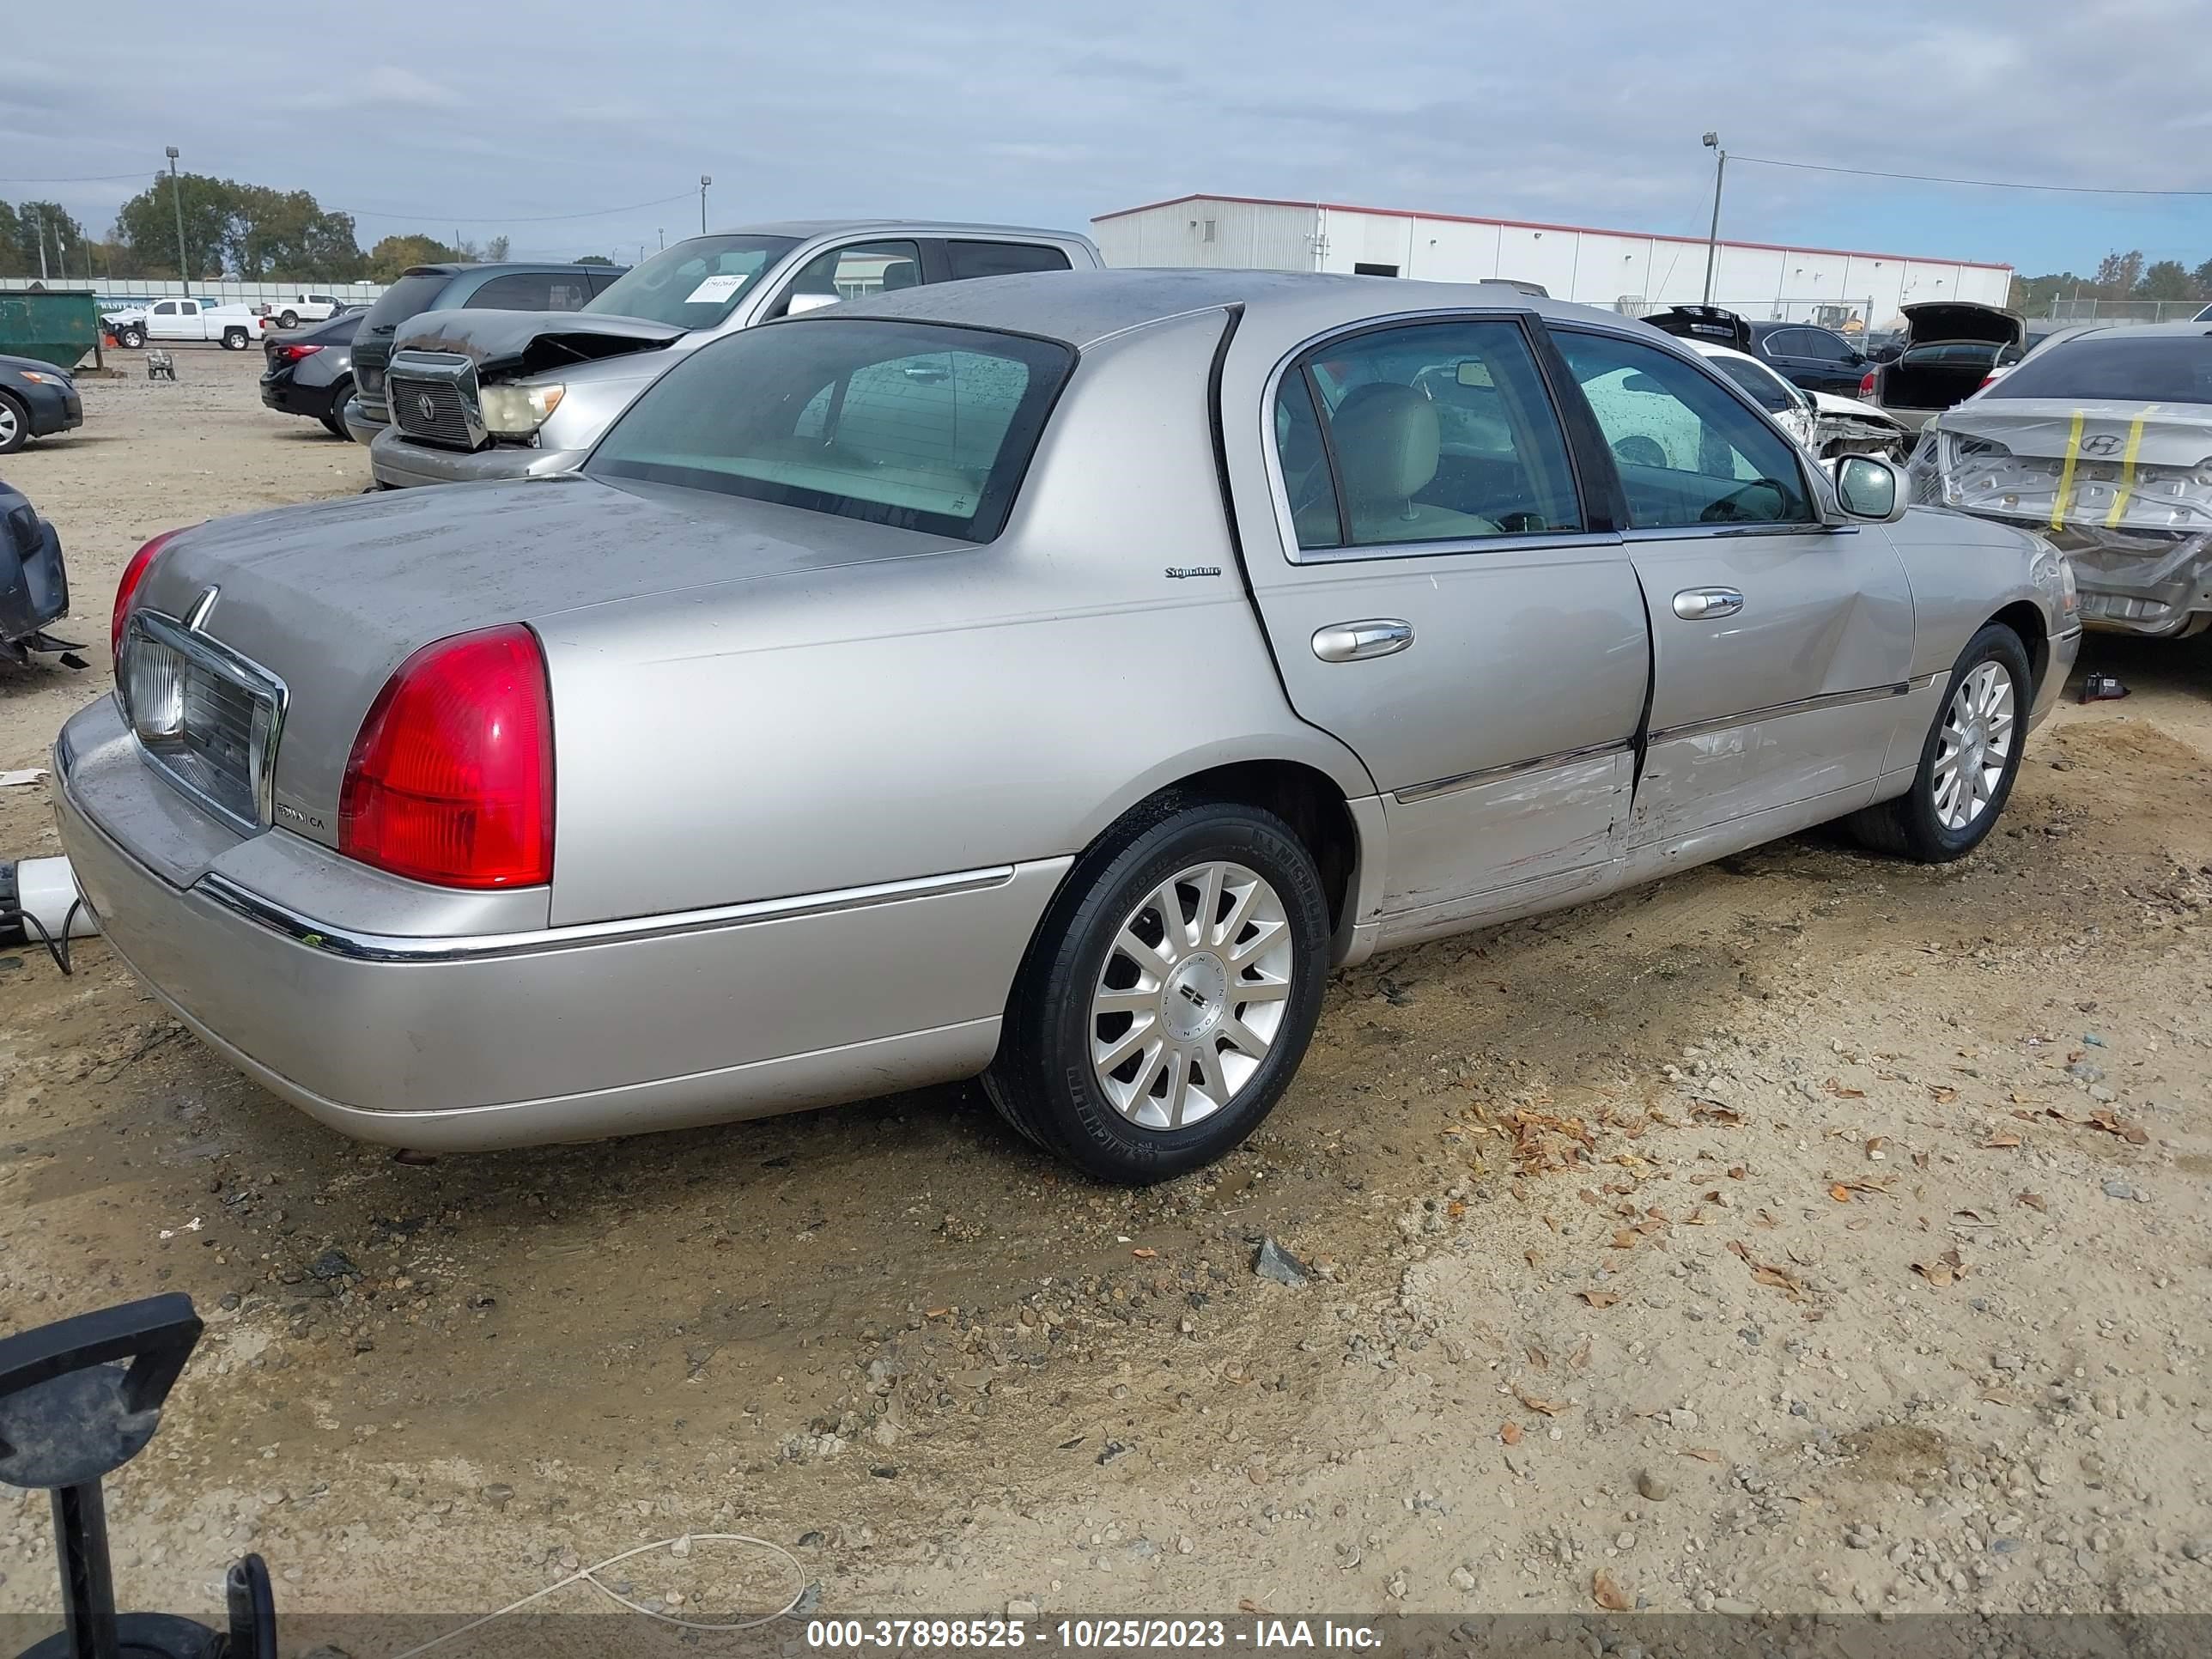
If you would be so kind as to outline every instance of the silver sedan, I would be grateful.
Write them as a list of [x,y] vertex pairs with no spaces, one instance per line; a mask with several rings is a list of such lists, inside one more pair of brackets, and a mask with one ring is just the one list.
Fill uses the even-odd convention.
[[671,368],[570,477],[356,498],[225,520],[158,541],[131,562],[117,598],[118,690],[70,721],[55,753],[64,840],[113,947],[210,1045],[270,1089],[348,1134],[432,1150],[531,1144],[732,1120],[975,1075],[1030,1139],[1104,1177],[1143,1182],[1193,1168],[1247,1136],[1282,1095],[1310,1037],[1332,963],[1588,899],[1831,819],[1906,858],[1957,859],[1988,835],[2079,643],[2069,567],[2031,533],[1904,504],[1896,469],[1863,456],[1820,467],[1694,354],[1635,322],[1513,291],[1241,271],[1016,276],[910,291],[739,332]]

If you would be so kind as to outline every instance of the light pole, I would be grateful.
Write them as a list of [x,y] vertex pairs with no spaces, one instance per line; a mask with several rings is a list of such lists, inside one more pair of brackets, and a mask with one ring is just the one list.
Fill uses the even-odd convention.
[[706,234],[708,226],[708,189],[712,181],[710,175],[702,174],[699,180],[701,201],[701,234]]
[[179,275],[185,297],[189,297],[190,278],[186,257],[181,203],[180,184],[177,167],[179,154],[177,146],[167,146],[165,153],[169,163],[173,186],[173,203],[174,206],[179,266]]
[[1720,147],[1717,131],[1707,131],[1702,137],[1703,146],[1716,150],[1717,162],[1712,213],[1708,243],[1708,253],[1704,290],[1704,302],[1709,306],[1712,302],[1718,226],[1727,155],[1724,149]]

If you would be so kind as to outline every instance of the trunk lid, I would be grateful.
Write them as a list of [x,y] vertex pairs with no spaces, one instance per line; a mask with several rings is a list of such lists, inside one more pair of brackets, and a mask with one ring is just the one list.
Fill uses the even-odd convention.
[[395,337],[393,352],[420,351],[465,357],[473,364],[480,380],[527,376],[603,358],[665,348],[690,331],[680,326],[635,318],[574,312],[453,309],[424,313],[404,325]]
[[185,619],[216,589],[198,632],[283,683],[286,695],[272,772],[275,817],[288,829],[334,846],[339,792],[352,744],[371,702],[398,665],[423,644],[507,621],[539,622],[568,611],[678,589],[762,580],[935,550],[934,541],[902,530],[702,492],[627,483],[618,487],[576,477],[381,493],[218,521],[181,534],[154,564],[140,590],[139,608]]
[[1682,305],[1646,316],[1643,320],[1662,331],[1680,337],[1704,339],[1749,354],[1754,343],[1749,324],[1738,314],[1717,307],[1704,305]]
[[1933,301],[1901,307],[1907,325],[1905,339],[1906,346],[1932,343],[1977,341],[2017,347],[2025,343],[2026,325],[2022,319],[2004,309],[1971,302]]
[[2212,532],[2212,410],[2200,405],[1990,397],[1955,408],[1941,416],[1932,457],[1940,504],[1977,514],[2014,519],[2058,529],[2201,536]]

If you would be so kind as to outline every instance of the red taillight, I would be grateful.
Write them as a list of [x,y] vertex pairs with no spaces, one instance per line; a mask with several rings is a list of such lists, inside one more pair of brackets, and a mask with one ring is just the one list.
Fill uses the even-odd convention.
[[490,888],[543,884],[550,879],[553,843],[553,758],[550,693],[543,653],[535,635],[526,626],[508,625],[439,641],[416,652],[396,672],[373,703],[352,750],[341,791],[338,849],[351,858],[411,879],[453,887]]
[[1870,398],[1875,395],[1876,386],[1876,371],[1870,369],[1863,375],[1859,386],[1858,395],[1863,400]]
[[147,541],[131,558],[120,576],[112,612],[111,632],[111,656],[119,657],[120,646],[132,600],[157,555],[176,536],[181,532],[181,528],[163,532]]
[[276,349],[277,354],[286,363],[295,363],[325,349],[320,344],[285,343],[277,345]]

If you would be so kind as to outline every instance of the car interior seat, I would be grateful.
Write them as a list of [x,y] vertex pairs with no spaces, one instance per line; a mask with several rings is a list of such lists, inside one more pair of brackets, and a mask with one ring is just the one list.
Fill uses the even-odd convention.
[[1331,425],[1353,535],[1362,544],[1499,533],[1499,526],[1491,520],[1417,500],[1436,477],[1441,453],[1439,422],[1433,402],[1410,386],[1378,380],[1352,388],[1335,411]]

